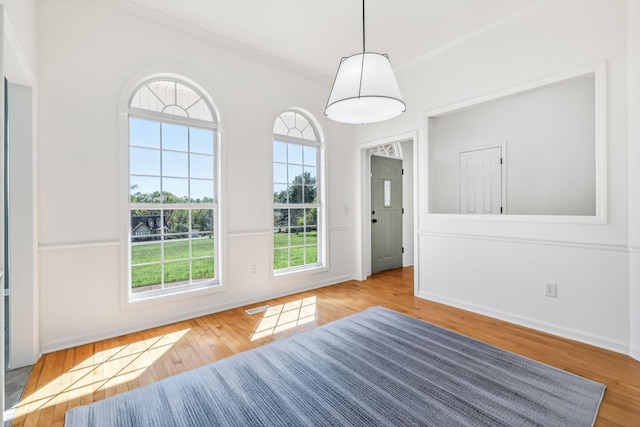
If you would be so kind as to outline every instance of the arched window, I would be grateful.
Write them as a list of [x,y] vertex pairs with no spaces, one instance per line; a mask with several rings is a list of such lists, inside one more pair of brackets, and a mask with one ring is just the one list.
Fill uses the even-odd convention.
[[297,111],[285,111],[276,120],[274,125],[273,160],[274,228],[274,272],[279,273],[323,266],[323,231],[322,171],[321,167],[322,149],[318,132],[309,118]]
[[218,153],[217,114],[205,95],[192,85],[172,78],[154,78],[143,82],[132,93],[128,107],[129,181],[128,214],[130,218],[129,257],[130,299],[136,299],[161,294],[183,291],[187,288],[212,286],[218,283],[217,274],[218,243],[216,174]]

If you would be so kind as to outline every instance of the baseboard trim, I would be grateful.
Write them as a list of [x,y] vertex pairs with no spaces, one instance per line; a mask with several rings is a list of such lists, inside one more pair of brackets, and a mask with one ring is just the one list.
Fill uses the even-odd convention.
[[558,327],[554,325],[519,316],[480,306],[422,291],[418,293],[418,297],[451,306],[479,314],[487,316],[557,336],[591,345],[618,353],[629,355],[630,351],[628,344],[566,328]]
[[41,354],[49,353],[117,337],[124,335],[141,331],[170,324],[248,305],[262,303],[268,300],[295,294],[337,284],[355,279],[354,275],[343,276],[281,291],[276,291],[268,293],[252,298],[238,299],[210,307],[184,313],[180,315],[157,322],[152,322],[145,324],[141,324],[128,328],[117,328],[97,334],[87,334],[41,344],[40,349]]
[[636,360],[640,361],[640,348],[637,348],[631,347],[629,354],[630,356]]

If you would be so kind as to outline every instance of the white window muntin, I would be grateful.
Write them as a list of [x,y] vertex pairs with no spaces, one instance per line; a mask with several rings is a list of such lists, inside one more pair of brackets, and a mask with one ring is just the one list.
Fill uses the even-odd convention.
[[[160,233],[162,276],[161,289],[146,291],[134,294],[131,282],[131,271],[132,267],[131,258],[132,238],[137,237],[132,235],[129,226],[128,239],[128,258],[129,300],[143,299],[169,293],[180,292],[210,286],[219,283],[219,244],[218,207],[217,203],[219,176],[218,166],[219,146],[219,136],[216,125],[212,122],[145,110],[130,108],[127,123],[134,119],[139,119],[157,122],[162,133],[162,124],[174,124],[191,128],[208,130],[213,132],[213,145],[211,153],[192,152],[189,147],[185,150],[172,150],[161,147],[151,147],[131,144],[130,135],[128,131],[128,150],[138,148],[158,151],[160,155],[160,173],[156,175],[137,174],[131,173],[131,166],[128,167],[128,177],[127,216],[130,222],[132,210],[149,210],[160,211],[163,217],[164,211],[175,210],[186,210],[189,214],[190,229],[184,233]],[[187,234],[189,243],[189,261],[208,258],[206,257],[193,257],[192,246],[193,227],[192,226],[192,210],[211,210],[213,215],[212,234],[214,241],[214,253],[213,257],[214,269],[214,277],[209,279],[192,279],[193,267],[192,263],[189,278],[190,283],[174,287],[165,287],[164,278],[164,266],[166,262],[164,255],[165,236]],[[213,185],[212,201],[197,203],[165,203],[161,200],[156,203],[131,203],[131,176],[155,178],[159,180],[160,185],[159,190],[162,195],[163,187],[163,178],[173,178],[186,179],[188,184],[188,194],[191,198],[191,181],[211,181]],[[162,167],[163,151],[168,153],[172,152],[186,154],[190,163],[192,154],[211,156],[212,166],[213,173],[210,179],[187,176],[164,175]],[[139,266],[158,264],[153,262],[147,264],[143,263],[134,265]]]
[[[291,272],[306,270],[324,265],[324,252],[323,248],[324,240],[324,226],[323,222],[324,216],[322,194],[322,169],[321,165],[322,147],[321,141],[274,133],[273,142],[282,142],[317,148],[315,165],[316,173],[316,203],[274,203],[274,210],[279,209],[317,209],[317,222],[316,226],[317,234],[317,254],[316,262],[312,264],[307,264],[274,270],[278,274],[285,274]],[[307,122],[312,131],[315,138],[319,134],[311,122],[305,117],[301,115]],[[288,250],[298,248],[304,246],[293,246],[289,245]],[[281,120],[279,115],[278,120]],[[300,115],[300,113],[295,114]]]
[[197,119],[178,116],[141,109],[135,108],[129,108],[129,116],[134,116],[140,118],[154,120],[176,124],[184,124],[188,122],[190,126],[211,129],[217,129],[218,125],[213,122]]
[[[133,90],[128,103],[129,112],[143,111],[147,114],[158,114],[165,118],[172,116],[201,121],[210,124],[217,124],[216,110],[208,99],[190,85],[174,78],[158,77],[144,81]],[[152,102],[142,102],[145,97]],[[142,104],[146,104],[146,108],[142,108]],[[156,91],[163,91],[162,95]]]
[[[177,120],[169,121],[142,115],[129,114],[129,124],[131,119],[140,119],[157,123],[160,125],[160,140],[162,141],[163,123],[169,123],[184,126],[189,129],[201,129],[213,132],[213,147],[211,152],[196,151],[192,151],[190,146],[185,150],[165,148],[161,145],[158,147],[153,147],[142,145],[137,145],[129,143],[129,151],[132,148],[136,149],[147,150],[158,153],[160,157],[159,170],[159,174],[131,173],[131,164],[129,167],[129,188],[131,188],[131,176],[139,177],[157,178],[161,181],[159,191],[163,191],[163,178],[186,179],[188,183],[189,196],[191,196],[191,180],[199,182],[209,181],[213,181],[213,189],[212,198],[214,203],[217,203],[217,183],[219,179],[217,175],[218,143],[219,136],[216,127],[209,124],[209,126],[202,126],[202,123],[194,123],[190,120]],[[164,153],[187,154],[187,170],[190,172],[188,176],[181,175],[163,174]],[[211,178],[194,177],[190,175],[191,169],[192,155],[203,157],[211,157],[213,173]],[[131,158],[129,153],[129,160]]]
[[[214,224],[213,229],[209,234],[213,234],[214,248],[214,254],[213,259],[214,265],[214,277],[205,279],[193,279],[193,266],[189,275],[189,284],[182,284],[178,286],[165,286],[164,277],[165,272],[164,269],[166,263],[178,263],[188,261],[192,264],[192,261],[203,260],[212,258],[208,256],[194,257],[191,250],[193,239],[191,238],[193,231],[192,229],[187,232],[181,233],[167,233],[161,232],[161,238],[158,242],[161,248],[160,253],[160,260],[152,262],[131,265],[131,238],[136,236],[130,236],[129,241],[129,277],[131,280],[131,268],[149,266],[160,265],[162,269],[163,282],[160,289],[144,291],[137,293],[133,292],[133,288],[131,283],[129,283],[129,294],[131,300],[144,299],[170,293],[187,291],[193,289],[198,289],[219,283],[218,277],[219,267],[218,263],[219,243],[217,228]],[[164,236],[170,236],[183,235],[189,233],[189,258],[174,260],[165,259],[165,245],[168,243]],[[164,218],[164,211],[173,210],[188,210],[190,224],[191,220],[192,210],[212,210],[214,223],[217,222],[217,207],[211,208],[202,204],[191,204],[187,205],[169,204],[164,204],[164,208],[157,208],[158,204],[145,204],[134,209],[149,210],[159,210],[161,218]],[[172,206],[179,206],[179,208],[172,208]],[[137,237],[146,237],[143,235]]]

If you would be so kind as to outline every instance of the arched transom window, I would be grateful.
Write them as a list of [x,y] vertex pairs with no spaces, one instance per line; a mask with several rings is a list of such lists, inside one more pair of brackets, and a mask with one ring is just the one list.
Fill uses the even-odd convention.
[[276,120],[274,124],[273,160],[274,234],[274,250],[273,259],[275,272],[288,272],[322,265],[323,232],[323,207],[321,197],[321,145],[317,131],[309,118],[297,111],[285,111]]
[[370,148],[369,150],[369,155],[375,155],[385,157],[398,158],[402,158],[402,152],[400,144],[397,142],[385,144]]
[[295,111],[286,111],[279,116],[274,125],[274,129],[273,130],[275,135],[285,136],[308,141],[319,143],[314,127],[306,117]]
[[215,111],[202,92],[187,83],[172,79],[151,79],[140,84],[131,96],[128,109],[129,179],[128,215],[130,219],[129,245],[130,299],[136,299],[163,293],[179,292],[188,288],[217,285],[218,246],[217,241],[217,182],[216,175],[218,151],[217,121]]
[[151,80],[140,85],[133,95],[129,107],[133,110],[141,110],[147,112],[151,112],[160,113],[169,116],[175,116],[199,120],[211,123],[216,125],[212,108],[205,99],[199,92],[185,84],[174,80]]

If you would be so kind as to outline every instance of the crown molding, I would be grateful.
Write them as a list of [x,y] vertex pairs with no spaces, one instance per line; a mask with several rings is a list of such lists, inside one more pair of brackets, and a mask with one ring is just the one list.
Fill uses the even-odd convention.
[[327,76],[279,57],[235,41],[210,31],[198,26],[145,7],[128,0],[117,0],[114,4],[114,0],[93,0],[109,7],[118,6],[124,11],[155,22],[186,34],[195,37],[236,54],[238,54],[295,74],[322,84],[330,85],[333,76]]
[[544,5],[551,4],[553,0],[546,0],[537,4],[480,28],[441,46],[431,50],[417,57],[396,65],[395,69],[399,72],[404,71],[449,51],[478,39],[489,33],[493,32],[514,20],[520,17],[528,14]]

